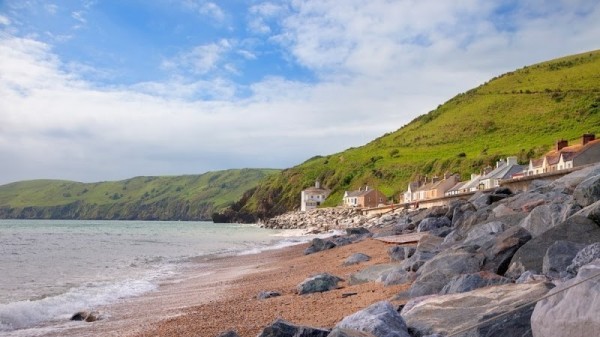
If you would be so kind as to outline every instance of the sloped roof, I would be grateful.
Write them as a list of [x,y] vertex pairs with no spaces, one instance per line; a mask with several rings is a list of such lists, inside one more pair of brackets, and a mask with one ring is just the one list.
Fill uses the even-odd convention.
[[503,164],[493,170],[481,178],[481,180],[494,179],[506,179],[510,178],[514,174],[524,170],[525,167],[521,165],[509,165],[503,162]]
[[447,191],[448,192],[458,191],[463,188],[463,186],[470,182],[471,181],[462,181],[460,182],[459,182]]

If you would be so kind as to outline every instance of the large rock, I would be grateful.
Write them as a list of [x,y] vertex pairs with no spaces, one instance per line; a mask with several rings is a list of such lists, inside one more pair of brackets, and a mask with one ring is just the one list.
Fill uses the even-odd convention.
[[595,202],[600,200],[600,175],[596,175],[586,179],[579,184],[578,184],[573,193],[574,200],[582,207],[587,207]]
[[595,222],[600,225],[600,201],[598,201],[582,209],[576,213],[575,212],[575,216],[582,216],[587,218]]
[[230,331],[227,331],[218,335],[217,337],[240,337],[238,333],[237,335],[237,332],[232,330],[228,330]]
[[451,220],[444,216],[440,216],[442,217],[431,217],[423,219],[419,224],[417,230],[417,232],[423,232],[430,231],[443,227],[449,227],[453,226]]
[[454,276],[462,274],[474,273],[479,271],[483,263],[485,258],[483,254],[470,252],[462,250],[446,250],[425,263],[419,270],[419,275],[408,291],[410,298],[414,297],[439,293],[447,283],[451,281]]
[[323,273],[309,278],[304,281],[297,286],[297,290],[300,295],[304,294],[329,291],[329,290],[336,289],[338,282],[343,281],[343,279],[333,275],[327,273]]
[[600,259],[600,242],[596,242],[592,244],[585,247],[579,251],[573,259],[571,265],[567,266],[566,271],[573,274],[577,274],[580,267],[589,263],[596,259]]
[[310,246],[309,247],[305,249],[304,254],[307,255],[326,250],[336,247],[336,245],[333,241],[329,240],[325,240],[318,238],[314,238],[311,242]]
[[371,257],[365,254],[361,253],[355,253],[350,256],[344,261],[343,265],[346,266],[357,264],[368,261],[372,258]]
[[499,234],[491,241],[486,242],[485,244],[481,246],[480,250],[486,257],[483,267],[484,270],[492,271],[500,275],[504,275],[508,267],[513,256],[519,248],[531,239],[531,236],[527,230],[517,226],[518,227],[512,227]]
[[[538,283],[534,284],[510,284],[481,288],[468,292],[457,294],[432,296],[424,299],[415,299],[415,304],[408,302],[401,314],[409,328],[415,336],[420,336],[437,333],[445,336],[481,323],[488,318],[509,312],[520,306],[546,294],[552,286],[545,283]],[[503,320],[503,325],[498,326],[497,321],[493,321],[482,325],[477,328],[455,335],[460,337],[507,336],[529,336],[527,332],[530,328],[528,323],[531,312],[530,308],[526,307],[512,314],[511,320]]]
[[390,303],[386,301],[380,301],[360,311],[345,317],[342,321],[337,324],[335,328],[348,329],[352,329],[370,333],[376,337],[410,337],[405,323],[403,319]]
[[458,275],[451,279],[449,283],[445,285],[440,294],[442,295],[459,293],[471,291],[476,289],[494,285],[511,283],[510,279],[501,276],[490,272],[483,271],[478,273]]
[[550,291],[554,295],[540,301],[536,304],[531,320],[533,337],[595,336],[597,336],[600,331],[600,276],[568,289],[572,285],[600,273],[600,259],[581,268],[576,278],[567,281]]
[[388,249],[388,254],[390,258],[391,261],[402,261],[407,258],[411,257],[415,252],[417,248],[410,246],[393,246],[389,248]]
[[367,267],[356,273],[350,275],[348,282],[350,285],[354,285],[368,282],[372,282],[376,281],[380,279],[383,274],[389,273],[398,269],[402,269],[400,264],[396,263],[391,263],[389,264],[380,264],[374,265]]
[[558,278],[567,271],[567,267],[572,263],[573,259],[577,254],[585,245],[567,241],[559,240],[552,244],[547,250],[543,260],[542,270],[543,274],[547,275],[554,278]]
[[443,243],[444,239],[436,235],[427,234],[420,238],[415,251],[436,253],[440,252],[441,248],[441,244]]
[[563,222],[569,217],[579,210],[579,208],[575,208],[568,200],[562,200],[561,202],[545,204],[538,206],[532,210],[526,218],[525,217],[519,225],[529,231],[533,237],[537,237],[548,230]]
[[334,328],[331,332],[327,337],[375,337],[374,335],[370,333],[352,329]]
[[298,326],[286,321],[281,319],[277,319],[276,321],[269,326],[263,329],[263,331],[257,337],[326,337],[330,332],[329,330],[323,329],[304,326]]
[[571,216],[568,220],[557,226],[547,231],[536,238],[532,239],[516,251],[513,257],[510,264],[509,270],[512,270],[508,277],[516,278],[524,271],[530,270],[536,273],[541,273],[543,266],[543,259],[548,248],[557,241],[561,240],[579,243],[590,244],[596,242],[600,242],[600,227],[594,222],[586,218],[579,216]]
[[505,231],[507,226],[503,222],[499,221],[492,221],[477,226],[467,233],[467,235],[464,240],[465,245],[473,245],[473,244],[481,246],[485,243],[494,239],[497,234]]
[[427,261],[433,258],[438,252],[433,252],[421,251],[417,250],[412,256],[407,259],[403,260],[400,264],[404,270],[416,272]]
[[396,285],[410,283],[414,282],[417,276],[415,272],[409,271],[399,268],[397,269],[391,270],[384,273],[377,279],[378,282],[382,282],[385,286]]

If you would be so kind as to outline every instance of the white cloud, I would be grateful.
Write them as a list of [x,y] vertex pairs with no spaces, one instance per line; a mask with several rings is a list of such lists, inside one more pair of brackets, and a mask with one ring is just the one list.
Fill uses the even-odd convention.
[[232,46],[231,42],[225,39],[221,39],[220,41],[213,43],[197,46],[190,51],[184,52],[171,59],[165,60],[162,65],[165,69],[182,71],[187,72],[191,72],[198,75],[206,74],[216,69],[219,64],[223,61],[223,57],[231,50]]
[[7,26],[11,24],[11,20],[7,17],[3,15],[0,14],[0,25],[2,25]]
[[82,11],[76,11],[71,13],[71,17],[82,24],[88,23],[84,16],[85,13]]
[[210,17],[218,22],[221,22],[226,18],[225,13],[218,5],[212,2],[206,2],[208,3],[204,3],[199,6],[199,12],[204,15],[206,15]]
[[56,14],[57,10],[58,10],[58,6],[55,4],[45,4],[44,7],[48,13],[52,14],[52,15]]

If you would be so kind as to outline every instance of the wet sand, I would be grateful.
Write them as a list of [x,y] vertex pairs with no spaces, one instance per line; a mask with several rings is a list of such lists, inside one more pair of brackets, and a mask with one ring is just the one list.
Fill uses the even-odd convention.
[[[166,282],[155,292],[102,309],[107,319],[93,323],[73,322],[69,335],[78,336],[125,336],[136,337],[201,336],[212,337],[231,329],[243,337],[254,337],[277,318],[282,318],[296,324],[327,328],[331,328],[344,317],[380,300],[389,299],[406,288],[406,285],[385,287],[381,284],[374,282],[351,286],[345,281],[340,283],[340,288],[328,292],[304,295],[296,295],[296,286],[308,277],[318,273],[327,272],[347,280],[349,275],[370,265],[389,262],[386,244],[371,239],[362,242],[309,255],[303,255],[306,244],[258,254],[213,259],[209,261],[197,261],[199,266],[189,272],[185,278],[176,282]],[[342,266],[343,261],[355,252],[364,253],[372,257],[370,261],[351,266]],[[262,300],[255,298],[260,291],[277,291],[283,296]],[[343,298],[344,293],[357,293]]]

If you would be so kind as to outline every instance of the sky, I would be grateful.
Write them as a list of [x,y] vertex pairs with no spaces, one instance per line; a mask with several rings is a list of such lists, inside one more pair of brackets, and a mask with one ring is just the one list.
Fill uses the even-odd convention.
[[126,179],[136,176],[193,174],[232,168],[289,168],[317,155],[327,155],[365,144],[387,132],[392,132],[455,96],[505,72],[550,59],[600,48],[600,3],[596,0],[510,1],[467,0],[291,0],[287,1],[237,0],[0,0],[0,184],[33,179],[62,179],[89,182]]

